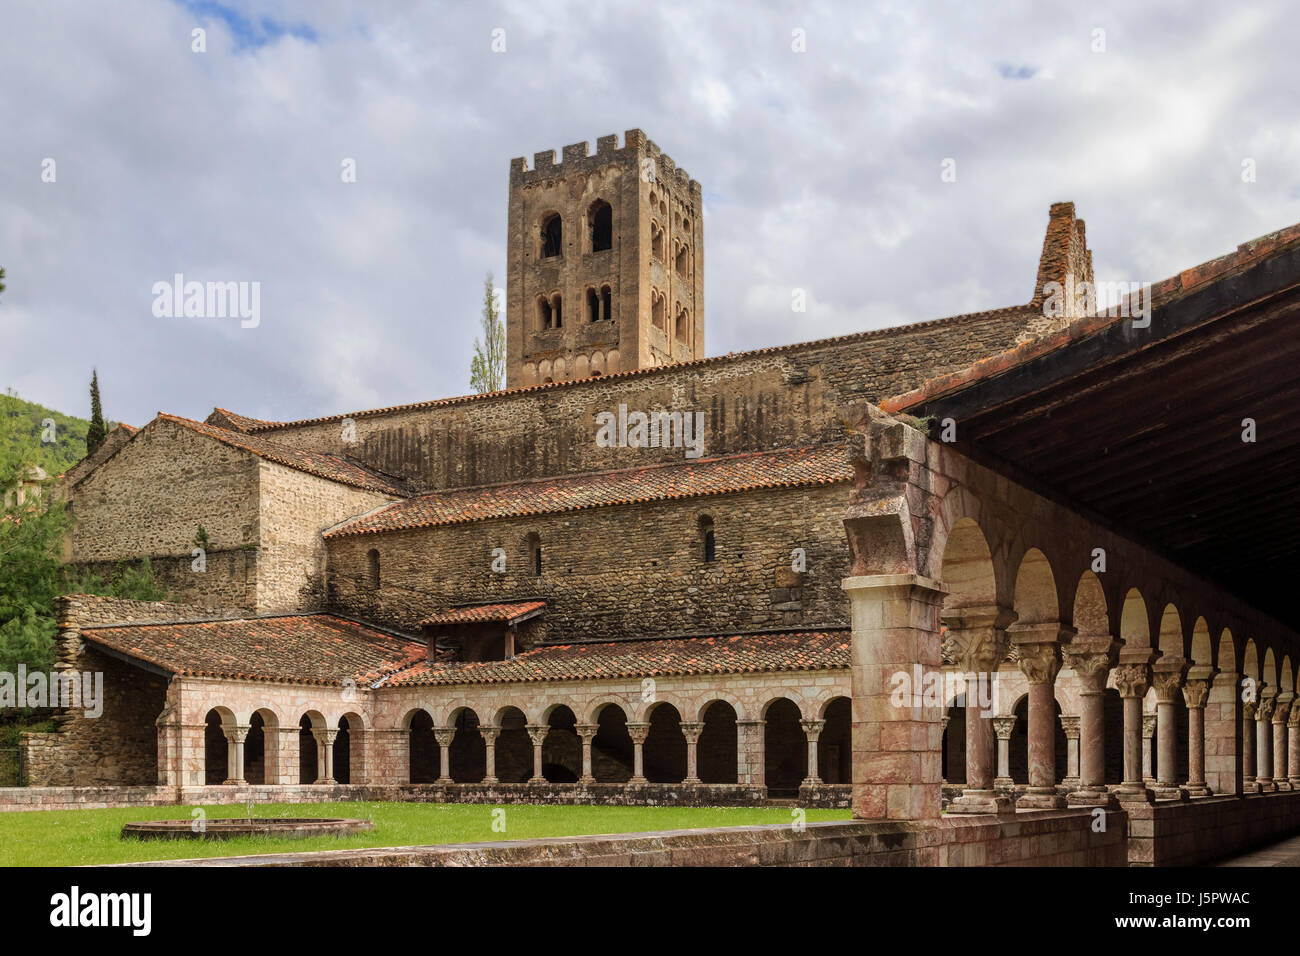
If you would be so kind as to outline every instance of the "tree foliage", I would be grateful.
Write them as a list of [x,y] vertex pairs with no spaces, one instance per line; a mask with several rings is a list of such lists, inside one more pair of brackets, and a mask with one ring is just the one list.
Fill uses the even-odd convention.
[[481,317],[482,339],[476,338],[473,345],[474,355],[471,364],[470,386],[476,394],[499,390],[504,387],[506,356],[506,332],[497,303],[492,274],[488,272],[484,286],[484,303]]
[[97,376],[97,370],[93,370],[90,387],[91,409],[90,422],[86,438],[87,454],[92,455],[103,443],[107,436],[107,430],[103,416],[99,387]]

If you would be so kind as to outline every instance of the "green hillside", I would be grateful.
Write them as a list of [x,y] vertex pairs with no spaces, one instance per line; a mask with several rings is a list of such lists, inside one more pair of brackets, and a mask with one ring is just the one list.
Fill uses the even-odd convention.
[[[0,396],[0,413],[9,417],[14,428],[0,431],[12,444],[29,439],[38,447],[37,464],[53,477],[61,474],[85,457],[88,420],[68,415],[22,399],[12,392]],[[42,442],[44,423],[48,419],[54,420],[53,442]],[[114,426],[110,422],[109,431]]]

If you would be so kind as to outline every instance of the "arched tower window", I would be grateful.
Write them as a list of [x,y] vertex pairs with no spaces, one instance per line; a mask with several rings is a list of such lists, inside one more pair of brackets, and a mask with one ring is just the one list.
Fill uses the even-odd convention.
[[653,257],[662,261],[664,258],[664,232],[661,226],[656,222],[651,222],[651,253]]
[[666,313],[666,302],[665,297],[661,294],[656,292],[652,292],[652,321],[654,326],[666,332],[667,331],[665,311]]
[[599,321],[601,317],[600,308],[601,305],[599,296],[597,292],[594,288],[588,288],[586,292],[588,317],[589,322],[595,322]]
[[676,322],[675,336],[678,341],[685,342],[689,342],[689,317],[686,309],[681,309],[677,315]]
[[681,245],[676,254],[676,271],[683,278],[687,276],[688,266],[688,261],[687,248],[685,244]]
[[378,550],[373,548],[368,551],[367,558],[367,585],[370,590],[378,590],[380,586],[380,558]]
[[552,213],[543,220],[541,228],[541,238],[542,242],[541,257],[546,258],[562,255],[562,221],[558,213]]
[[555,327],[553,310],[551,304],[545,297],[538,299],[538,326],[539,330],[547,330]]
[[602,200],[598,200],[590,206],[589,215],[591,250],[595,252],[607,250],[612,248],[612,209],[610,205]]
[[704,515],[699,518],[700,542],[704,563],[713,563],[716,559],[716,550],[714,522],[710,516]]
[[612,293],[609,284],[601,287],[600,293],[601,317],[606,320],[612,319]]
[[526,541],[530,567],[534,576],[541,576],[542,572],[542,549],[539,535],[534,532],[528,535]]
[[557,329],[562,327],[562,302],[560,293],[556,293],[552,298],[551,303],[552,323],[552,327]]

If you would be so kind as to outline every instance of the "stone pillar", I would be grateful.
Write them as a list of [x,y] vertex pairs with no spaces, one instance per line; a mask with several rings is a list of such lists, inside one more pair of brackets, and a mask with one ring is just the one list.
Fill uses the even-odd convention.
[[1300,706],[1293,701],[1287,725],[1288,735],[1288,780],[1293,790],[1300,789]]
[[[941,718],[941,733],[945,735],[949,722],[950,718],[946,715]],[[948,783],[946,772],[942,777],[942,783]],[[944,739],[941,735],[941,741]]]
[[1205,780],[1205,709],[1209,695],[1212,669],[1198,665],[1190,671],[1182,690],[1188,715],[1188,779],[1185,789],[1190,797],[1208,796],[1212,792]]
[[1157,714],[1153,713],[1149,714],[1143,713],[1142,718],[1142,778],[1146,784],[1151,785],[1156,782],[1152,771],[1153,742],[1157,731]]
[[1256,783],[1260,792],[1272,792],[1276,789],[1272,777],[1272,741],[1271,722],[1276,703],[1271,688],[1268,692],[1269,696],[1262,697],[1259,703],[1256,720]]
[[[1115,682],[1123,701],[1124,731],[1123,751],[1124,759],[1124,779],[1115,795],[1121,803],[1151,803],[1154,796],[1146,784],[1143,774],[1143,724],[1142,703],[1148,688],[1150,677],[1149,658],[1150,650],[1136,647],[1133,651],[1120,650],[1120,662],[1115,669]],[[1131,658],[1125,661],[1126,654]]]
[[408,727],[371,731],[371,740],[375,742],[380,754],[374,762],[370,775],[371,782],[381,784],[410,784],[410,732]]
[[806,736],[808,756],[807,761],[807,777],[801,782],[801,787],[815,787],[822,783],[819,775],[817,763],[819,735],[824,726],[825,720],[802,720],[801,723]]
[[228,743],[228,778],[223,781],[223,785],[246,786],[247,782],[244,778],[244,749],[246,739],[251,727],[247,725],[239,725],[232,728],[223,727]]
[[755,720],[737,720],[738,750],[737,780],[739,785],[765,790],[765,739],[764,735],[765,721],[761,719]]
[[597,724],[578,724],[575,728],[582,741],[582,772],[578,783],[584,786],[596,782],[592,770],[592,743],[599,729]]
[[1066,801],[1055,790],[1055,736],[1056,722],[1054,684],[1061,665],[1060,645],[1074,634],[1073,629],[1064,629],[1056,622],[1025,625],[1013,624],[1007,629],[1019,651],[1019,666],[1029,683],[1028,706],[1028,745],[1029,787],[1017,802],[1017,808],[1034,809],[1057,809],[1066,807]]
[[1123,740],[1107,741],[1105,736],[1104,695],[1109,672],[1115,665],[1120,646],[1110,635],[1078,635],[1062,650],[1065,664],[1075,672],[1080,688],[1078,788],[1067,795],[1067,804],[1071,806],[1116,808],[1119,802],[1108,789],[1105,780],[1106,746],[1119,747],[1125,745]]
[[1079,749],[1081,720],[1079,716],[1061,714],[1059,718],[1062,729],[1067,741],[1067,762],[1066,775],[1061,782],[1073,790],[1077,789],[1080,781],[1079,770]]
[[533,745],[533,751],[534,765],[532,779],[532,783],[545,783],[543,767],[543,745],[550,728],[544,725],[528,725],[527,730]]
[[1014,716],[994,717],[992,721],[997,743],[997,775],[994,781],[994,788],[999,789],[1013,789],[1014,781],[1009,772],[1009,739],[1013,731],[1016,720]]
[[498,782],[495,772],[495,742],[502,728],[500,726],[480,724],[479,729],[485,742],[485,773],[482,783],[487,784],[494,784]]
[[628,783],[633,784],[643,784],[647,782],[643,772],[643,745],[648,735],[650,724],[645,722],[628,722],[626,726],[634,744],[634,773]]
[[992,721],[996,706],[997,673],[1007,648],[1006,629],[1015,619],[1014,611],[996,606],[944,610],[942,617],[948,628],[953,654],[967,680],[965,709],[967,742],[967,780],[962,795],[951,802],[947,809],[949,813],[1013,813],[1014,806],[1009,798],[998,794],[994,787],[994,734]]
[[696,785],[700,783],[697,766],[697,745],[704,726],[702,722],[682,722],[680,725],[687,744],[687,771],[683,783],[689,785]]
[[1275,788],[1280,791],[1286,791],[1292,789],[1288,776],[1287,724],[1295,695],[1291,692],[1285,691],[1278,694],[1276,699],[1277,703],[1272,719],[1273,741],[1273,780]]
[[332,785],[336,784],[333,775],[333,746],[339,732],[337,728],[323,728],[321,729],[313,729],[313,735],[317,743],[318,751],[318,771],[320,775],[315,783],[319,784]]
[[[892,699],[896,674],[941,673],[940,614],[944,591],[939,583],[915,573],[853,575],[841,583],[850,598],[852,626],[851,657],[853,816],[858,819],[939,820],[941,809],[941,781],[942,705],[923,707],[921,686],[913,688],[913,706],[896,706]],[[991,796],[992,776],[989,772],[987,786]]]
[[1166,656],[1156,661],[1152,668],[1157,702],[1157,730],[1158,778],[1154,792],[1157,799],[1187,800],[1188,792],[1179,784],[1177,763],[1178,743],[1176,712],[1176,703],[1182,686],[1187,665],[1186,660],[1178,657]]
[[1256,769],[1254,747],[1256,736],[1255,724],[1258,705],[1256,701],[1248,701],[1243,703],[1242,710],[1242,728],[1241,732],[1243,777],[1243,793],[1258,793],[1259,789],[1256,777]]
[[[1241,696],[1240,675],[1233,671],[1219,671],[1212,679],[1204,716],[1205,756],[1205,767],[1207,786],[1216,795],[1239,795],[1243,794],[1242,743],[1240,729]],[[1232,665],[1230,660],[1221,663]]]
[[456,731],[454,727],[434,727],[433,732],[440,749],[439,758],[440,775],[435,782],[444,785],[453,783],[450,772],[450,747]]

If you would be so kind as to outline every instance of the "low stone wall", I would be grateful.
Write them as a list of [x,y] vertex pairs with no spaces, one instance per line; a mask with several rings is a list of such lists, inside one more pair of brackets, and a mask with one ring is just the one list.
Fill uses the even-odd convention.
[[1130,819],[1129,864],[1135,866],[1183,866],[1209,862],[1240,852],[1300,831],[1300,792],[1276,792],[1240,797],[1231,796],[1199,798],[1183,803],[1165,802],[1127,807]]
[[622,784],[523,784],[474,784],[224,786],[184,788],[166,787],[36,787],[0,788],[0,811],[148,806],[234,804],[252,800],[258,804],[369,801],[393,801],[492,804],[657,805],[686,806],[785,806],[807,808],[849,808],[850,785],[829,785],[803,789],[799,800],[767,800],[762,789],[727,785],[690,786],[655,784],[632,787]]
[[1110,812],[1104,832],[1093,832],[1093,815],[1083,811],[1042,811],[1003,821],[944,820],[933,824],[884,821],[810,823],[798,829],[789,825],[733,827],[615,835],[598,835],[454,845],[404,847],[233,857],[134,865],[323,866],[942,866],[946,865],[1015,866],[1123,866],[1126,853],[1122,812]]

